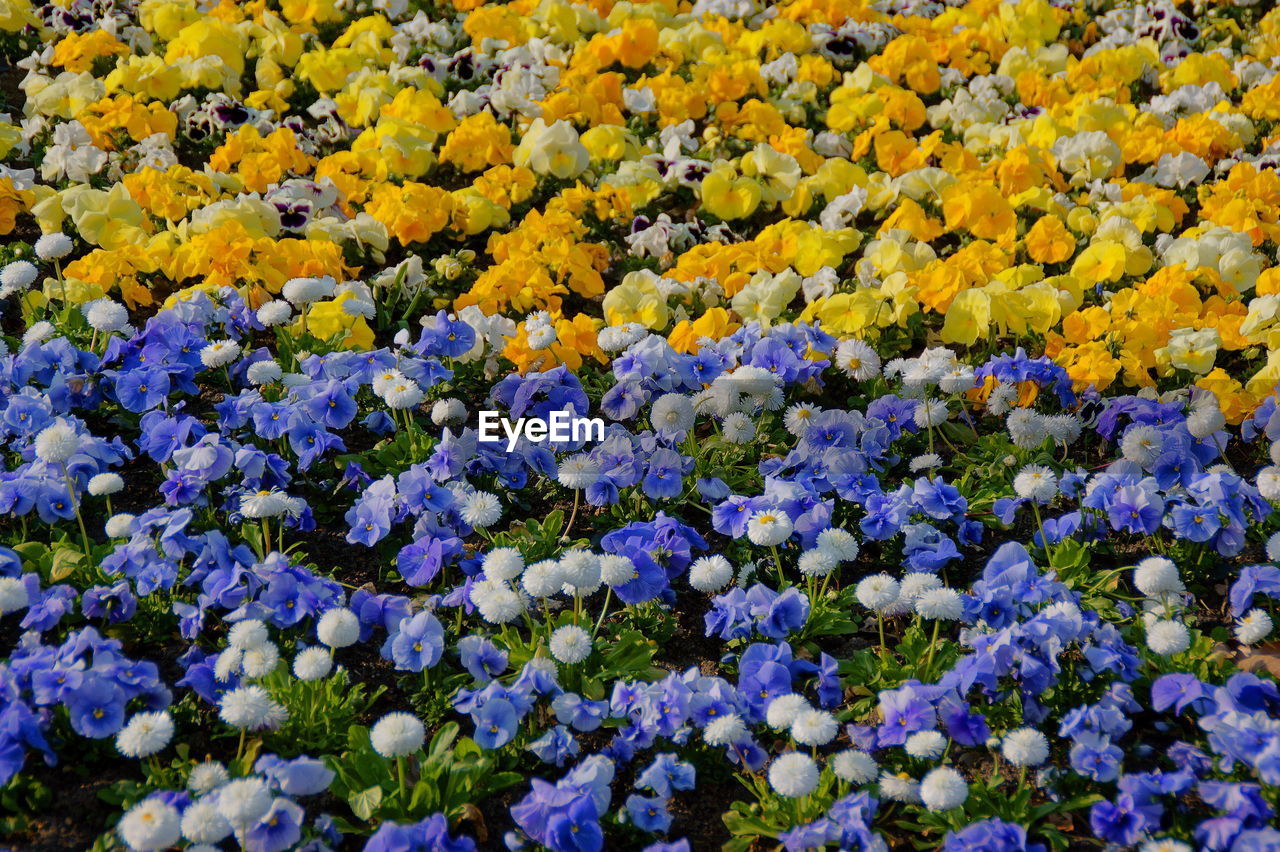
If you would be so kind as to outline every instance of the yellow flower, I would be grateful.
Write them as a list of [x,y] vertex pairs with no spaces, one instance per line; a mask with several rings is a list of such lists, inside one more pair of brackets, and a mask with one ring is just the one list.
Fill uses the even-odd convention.
[[509,163],[514,150],[509,129],[506,125],[498,123],[491,112],[484,111],[463,119],[449,135],[439,155],[442,163],[453,164],[463,171],[481,171],[489,167]]
[[945,313],[945,318],[941,333],[943,343],[955,343],[968,346],[973,344],[980,338],[986,338],[991,321],[991,298],[981,289],[971,289],[959,293],[951,302]]
[[88,242],[106,248],[115,248],[144,241],[146,237],[144,230],[144,215],[140,206],[132,200],[123,184],[113,184],[109,190],[99,190],[83,184],[76,184],[61,191],[61,208],[72,221],[80,236]]
[[549,126],[539,117],[530,125],[513,154],[513,162],[519,166],[526,166],[537,173],[564,179],[575,177],[587,168],[590,155],[579,139],[577,131],[567,121],[559,120]]
[[1125,273],[1128,257],[1124,244],[1107,241],[1092,243],[1077,257],[1071,268],[1071,275],[1089,284],[1118,281]]
[[591,128],[581,135],[581,141],[588,151],[592,159],[614,161],[635,158],[638,152],[637,143],[624,127],[617,125],[600,125]]
[[[308,308],[305,319],[307,332],[322,340],[337,339],[340,346],[347,349],[369,349],[374,341],[374,335],[363,315],[351,313],[344,305],[356,297],[353,293],[343,292],[333,299],[314,303]],[[300,336],[303,332],[301,314],[290,328],[292,334]]]
[[723,220],[733,220],[749,217],[759,206],[763,197],[762,188],[757,182],[746,177],[738,177],[731,164],[721,161],[703,180],[701,186],[701,197],[703,210]]
[[718,340],[732,333],[742,326],[734,321],[729,311],[720,307],[709,308],[696,320],[683,320],[677,323],[668,337],[668,342],[675,351],[689,354],[696,353],[699,347],[699,341],[705,338]]
[[1038,263],[1061,263],[1072,256],[1076,247],[1076,240],[1057,216],[1050,215],[1039,218],[1027,234],[1025,240],[1025,245],[1028,255]]
[[657,331],[665,328],[669,320],[669,311],[667,303],[654,282],[653,273],[642,270],[628,273],[619,284],[606,293],[602,306],[606,322],[610,325],[621,325],[631,322],[637,322],[650,329]]
[[212,17],[202,17],[183,27],[167,46],[165,54],[165,62],[172,65],[184,59],[218,58],[239,77],[244,71],[248,40],[242,31],[234,25]]

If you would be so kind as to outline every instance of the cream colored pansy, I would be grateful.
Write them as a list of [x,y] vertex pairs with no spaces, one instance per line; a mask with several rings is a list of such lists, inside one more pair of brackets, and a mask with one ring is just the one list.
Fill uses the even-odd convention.
[[578,133],[568,121],[560,120],[548,125],[540,118],[534,120],[524,134],[513,155],[515,165],[527,167],[539,174],[549,175],[563,179],[572,178],[582,173],[588,166],[590,155],[587,149],[580,141]]

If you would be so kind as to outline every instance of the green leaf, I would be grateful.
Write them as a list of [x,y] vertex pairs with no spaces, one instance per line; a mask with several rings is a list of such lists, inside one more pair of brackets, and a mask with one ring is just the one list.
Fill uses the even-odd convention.
[[70,548],[64,547],[54,552],[50,570],[50,581],[56,583],[68,578],[86,563],[85,554]]
[[383,794],[381,786],[372,786],[349,797],[348,802],[354,814],[362,820],[369,820],[381,805]]

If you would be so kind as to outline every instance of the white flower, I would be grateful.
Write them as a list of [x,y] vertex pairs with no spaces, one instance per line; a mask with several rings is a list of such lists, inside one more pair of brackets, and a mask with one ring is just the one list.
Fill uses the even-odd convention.
[[769,769],[768,776],[771,787],[780,795],[790,798],[796,798],[806,796],[816,788],[819,780],[819,769],[815,761],[806,754],[792,751],[782,755],[774,760]]
[[286,709],[271,698],[270,694],[261,686],[250,685],[239,687],[224,694],[221,701],[219,716],[222,720],[233,727],[244,730],[276,728],[288,717]]
[[1016,495],[1021,498],[1032,500],[1042,504],[1051,501],[1058,491],[1056,477],[1052,470],[1042,465],[1030,464],[1023,467],[1014,478],[1013,486]]
[[273,300],[265,303],[257,310],[256,317],[263,326],[270,327],[286,323],[292,314],[292,307],[288,302],[281,300]]
[[723,556],[719,554],[709,556],[700,557],[691,564],[689,570],[689,582],[692,587],[701,592],[715,592],[723,588],[733,579],[734,569],[731,563]]
[[110,299],[103,298],[92,301],[81,309],[85,315],[87,323],[97,332],[107,334],[123,330],[128,324],[128,312],[125,306]]
[[546,598],[554,596],[563,588],[564,581],[559,564],[556,560],[543,560],[528,566],[521,578],[521,585],[530,596],[536,598]]
[[858,381],[866,381],[880,374],[881,359],[869,345],[859,339],[851,338],[841,342],[834,355],[834,364],[842,372]]
[[1192,847],[1188,844],[1172,838],[1164,838],[1158,839],[1148,840],[1139,847],[1139,852],[1193,852]]
[[171,715],[166,711],[136,713],[116,735],[116,746],[120,753],[127,757],[134,758],[147,757],[160,751],[168,744],[174,734],[174,725]]
[[381,395],[388,406],[394,410],[405,410],[419,405],[425,398],[425,394],[417,383],[407,378],[392,383],[383,390]]
[[336,285],[335,279],[327,276],[322,278],[304,277],[290,279],[284,285],[282,293],[286,300],[294,305],[305,305],[332,296]]
[[469,596],[483,619],[492,624],[506,624],[517,618],[524,610],[524,602],[520,595],[503,581],[487,580],[474,583]]
[[1046,432],[1055,442],[1069,445],[1079,437],[1084,427],[1079,417],[1069,413],[1046,416],[1042,422]]
[[922,779],[919,792],[922,803],[931,811],[944,811],[959,807],[966,801],[968,794],[968,784],[954,768],[944,766],[933,769]]
[[[1006,426],[1015,445],[1024,449],[1030,449],[1039,446],[1048,435],[1046,417],[1028,409],[1016,409],[1006,418]],[[988,400],[989,408],[994,394]]]
[[1200,183],[1209,175],[1210,167],[1204,160],[1194,154],[1185,151],[1177,154],[1164,153],[1157,161],[1154,173],[1154,180],[1159,186],[1183,189]]
[[463,498],[460,514],[462,520],[470,526],[478,529],[490,527],[499,520],[502,514],[502,506],[497,496],[489,492],[483,491],[474,491]]
[[557,481],[562,485],[573,490],[581,490],[588,487],[599,479],[601,472],[598,463],[586,453],[578,453],[562,460],[559,464],[557,472]]
[[38,459],[50,464],[63,464],[78,451],[80,444],[80,437],[72,426],[60,419],[45,428],[37,435],[35,443],[35,453]]
[[1280,501],[1280,465],[1269,465],[1260,469],[1256,477],[1256,486],[1260,494],[1264,499],[1274,502]]
[[893,773],[886,771],[880,776],[879,783],[880,792],[883,796],[893,801],[911,804],[920,802],[920,784],[905,773]]
[[837,558],[829,552],[820,548],[805,551],[801,554],[797,563],[798,570],[805,576],[814,576],[825,577],[835,569],[837,564]]
[[820,532],[815,540],[817,548],[832,554],[838,561],[845,562],[851,561],[857,558],[859,551],[859,546],[855,537],[847,531],[841,528],[829,528]]
[[455,398],[439,399],[432,407],[430,416],[434,425],[456,425],[464,422],[467,417],[467,410],[465,404],[460,400]]
[[1048,759],[1050,748],[1048,740],[1043,733],[1033,727],[1023,727],[1008,733],[1004,738],[1001,745],[1002,755],[1012,764],[1019,767],[1040,765]]
[[205,799],[190,804],[182,814],[181,825],[182,834],[188,840],[194,843],[216,844],[232,833],[233,829],[230,823],[219,811],[216,801]]
[[1153,425],[1143,424],[1132,427],[1126,432],[1121,441],[1121,449],[1124,458],[1134,462],[1145,468],[1150,466],[1160,454],[1163,446],[1163,436],[1159,429]]
[[272,360],[264,360],[251,363],[246,372],[246,377],[251,384],[260,386],[270,384],[280,380],[283,375],[283,371],[279,364]]
[[25,609],[30,605],[29,596],[26,586],[22,579],[18,577],[6,577],[0,577],[0,615],[5,615]]
[[1157,597],[1184,593],[1185,588],[1180,578],[1177,566],[1168,558],[1160,556],[1151,556],[1139,562],[1134,571],[1134,585],[1141,593],[1149,597]]
[[932,760],[941,756],[946,749],[947,739],[942,733],[934,730],[926,730],[911,734],[904,743],[904,748],[908,755],[915,758]]
[[333,662],[331,653],[328,649],[317,646],[313,646],[304,649],[296,654],[292,668],[295,676],[302,681],[314,681],[327,677],[332,670]]
[[777,730],[789,730],[799,714],[812,708],[808,701],[803,695],[796,693],[788,693],[774,697],[768,705],[766,711],[766,721],[769,726]]
[[49,338],[56,330],[53,324],[47,321],[42,320],[30,325],[22,337],[22,346],[28,346],[36,343],[40,343]]
[[1246,645],[1256,644],[1266,638],[1271,632],[1273,628],[1273,621],[1270,615],[1264,610],[1257,608],[1252,608],[1238,622],[1235,628],[1235,634],[1238,641]]
[[237,830],[245,830],[262,818],[270,809],[273,797],[270,787],[264,779],[258,776],[250,776],[230,781],[218,788],[217,804],[218,812]]
[[1147,630],[1147,646],[1154,652],[1163,656],[1172,656],[1187,650],[1191,644],[1191,637],[1188,629],[1183,623],[1172,620],[1160,620],[1150,625]]
[[959,593],[953,589],[944,587],[924,591],[915,601],[915,610],[923,619],[932,620],[959,620],[963,614],[963,602]]
[[909,463],[909,470],[913,473],[918,473],[925,470],[941,467],[943,461],[940,455],[936,453],[926,453],[921,455],[913,457]]
[[1194,407],[1188,415],[1185,426],[1194,438],[1206,438],[1225,427],[1225,417],[1216,403],[1210,404],[1201,404]]
[[617,586],[625,584],[636,577],[638,573],[634,563],[630,558],[619,554],[605,554],[600,558],[601,576],[602,582],[610,586]]
[[559,562],[563,581],[569,594],[588,594],[600,586],[600,568],[599,557],[590,551],[582,548],[575,548],[562,553]]
[[70,237],[60,232],[43,235],[37,239],[33,247],[38,258],[45,261],[58,260],[68,255],[73,250],[73,243]]
[[104,532],[110,538],[117,539],[131,537],[136,516],[128,513],[117,513],[108,519],[104,526]]
[[784,416],[784,426],[789,433],[796,437],[803,437],[810,424],[812,417],[820,411],[817,407],[809,403],[797,403],[788,408]]
[[695,415],[692,400],[683,394],[668,393],[657,398],[651,408],[650,419],[655,431],[666,434],[685,432],[694,427]]
[[228,647],[218,654],[214,661],[213,671],[216,680],[227,681],[239,673],[244,654],[244,650],[234,647]]
[[532,350],[537,351],[545,349],[557,341],[557,333],[555,327],[551,325],[527,325],[526,329],[528,346]]
[[235,623],[231,628],[228,635],[228,642],[231,647],[243,650],[260,646],[269,641],[268,629],[265,623],[256,619],[247,619]]
[[941,391],[948,394],[958,394],[975,388],[975,375],[972,367],[958,364],[941,377],[938,384]]
[[404,712],[392,712],[382,717],[372,728],[370,734],[371,743],[376,752],[384,757],[393,758],[410,754],[420,749],[425,741],[425,729],[423,723],[414,715]]
[[316,624],[316,635],[320,640],[333,649],[354,645],[360,638],[360,618],[345,606],[334,606],[334,609],[326,609]]
[[574,664],[582,662],[590,655],[592,648],[592,640],[587,631],[577,625],[569,624],[557,628],[551,635],[549,642],[549,648],[552,655],[556,660],[566,664]]
[[945,422],[949,416],[949,412],[944,401],[926,399],[919,402],[914,411],[913,418],[916,425],[922,428],[937,426]]
[[122,490],[124,486],[123,479],[117,474],[113,472],[105,472],[94,476],[88,482],[88,492],[93,496],[107,496],[117,493]]
[[523,557],[517,549],[512,547],[499,547],[488,552],[483,558],[482,567],[486,578],[490,580],[509,581],[513,580],[521,574],[525,566]]
[[889,575],[882,573],[867,577],[860,581],[855,589],[855,596],[862,605],[875,612],[882,612],[898,601],[900,594],[900,583]]
[[793,532],[793,525],[789,517],[780,511],[772,510],[763,510],[753,514],[747,525],[747,536],[750,541],[758,546],[767,547],[775,546],[787,540]]
[[869,783],[876,778],[879,768],[875,760],[868,754],[862,751],[854,749],[848,749],[837,753],[830,758],[829,764],[836,777],[855,785],[860,785]]
[[207,368],[214,369],[229,364],[238,358],[241,351],[239,345],[231,340],[220,340],[208,344],[201,349],[200,356],[202,362]]
[[193,767],[188,777],[187,786],[196,796],[201,796],[218,788],[227,783],[230,779],[229,773],[222,763],[210,760],[201,763]]
[[17,292],[25,290],[35,282],[39,274],[37,267],[28,261],[18,260],[5,265],[0,271],[0,299]]
[[244,650],[241,656],[240,667],[246,677],[252,679],[259,679],[267,676],[275,670],[279,662],[279,652],[277,647],[274,643],[266,642],[255,647]]
[[710,746],[730,746],[742,741],[747,737],[747,730],[741,718],[735,713],[728,713],[711,721],[703,730],[704,739]]
[[722,423],[722,435],[728,442],[739,445],[748,443],[755,437],[756,431],[755,425],[745,413],[739,412],[732,412],[725,417]]
[[923,593],[943,587],[941,579],[935,575],[927,572],[912,572],[905,575],[901,581],[898,602],[891,606],[887,614],[902,614],[914,612],[916,602]]
[[636,322],[618,326],[609,326],[601,329],[597,336],[598,344],[603,351],[608,352],[622,351],[645,336],[647,332],[644,326]]
[[148,852],[165,849],[176,844],[181,836],[181,820],[177,810],[157,797],[153,796],[135,805],[121,819],[117,829],[118,833],[127,846],[136,852]]
[[1280,561],[1280,532],[1276,532],[1271,535],[1266,542],[1265,549],[1268,559],[1272,561]]
[[793,739],[800,745],[811,746],[826,745],[836,738],[839,728],[839,723],[833,715],[825,710],[815,709],[806,709],[799,712],[792,723],[790,731]]
[[288,510],[290,503],[289,495],[276,489],[262,490],[255,493],[242,495],[240,499],[240,514],[247,519],[259,519],[277,517],[284,514]]

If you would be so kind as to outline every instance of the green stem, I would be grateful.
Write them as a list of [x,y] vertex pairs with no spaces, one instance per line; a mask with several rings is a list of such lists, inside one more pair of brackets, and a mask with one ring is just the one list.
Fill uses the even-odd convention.
[[574,500],[570,517],[568,522],[565,527],[561,540],[566,542],[570,540],[570,531],[573,525],[579,506],[581,494],[581,489],[574,489]]
[[934,656],[936,648],[939,630],[940,619],[934,619],[933,624],[930,642],[929,649],[924,666],[924,670],[927,676],[931,671],[931,666]]
[[612,594],[612,587],[606,585],[606,596],[599,615],[592,633],[592,639],[594,640],[599,631],[605,617],[607,613]]
[[69,497],[75,512],[81,536],[86,565],[92,560],[92,550],[78,499],[75,492],[74,484],[65,463],[62,463],[62,470]]

